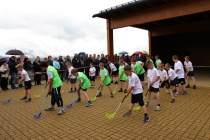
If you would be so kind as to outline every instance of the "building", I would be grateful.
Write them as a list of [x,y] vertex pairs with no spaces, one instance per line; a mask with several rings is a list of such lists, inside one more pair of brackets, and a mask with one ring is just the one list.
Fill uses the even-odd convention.
[[130,26],[133,27],[148,30],[149,32],[149,53],[153,56],[157,54],[161,57],[162,61],[165,62],[172,61],[171,59],[172,55],[177,54],[183,62],[185,55],[189,55],[195,66],[210,66],[210,4],[210,0],[135,0],[103,10],[99,13],[92,16],[101,18],[106,19],[107,25],[107,45],[108,53],[112,60],[113,56],[113,30],[116,29]]

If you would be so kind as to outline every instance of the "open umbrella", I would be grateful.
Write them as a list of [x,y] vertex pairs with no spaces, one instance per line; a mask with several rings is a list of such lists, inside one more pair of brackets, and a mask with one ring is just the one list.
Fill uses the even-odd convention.
[[125,51],[123,51],[119,53],[120,55],[127,54],[129,53]]
[[137,51],[133,53],[139,55],[140,54],[144,54],[140,51]]
[[6,52],[6,55],[24,55],[24,53],[22,51],[14,49],[15,50],[10,50]]

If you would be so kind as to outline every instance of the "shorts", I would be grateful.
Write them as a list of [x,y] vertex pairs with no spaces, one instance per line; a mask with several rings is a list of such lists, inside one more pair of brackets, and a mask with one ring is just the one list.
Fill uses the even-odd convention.
[[185,85],[186,83],[185,78],[180,78],[179,80],[178,78],[178,83],[182,85]]
[[115,76],[114,77],[117,75],[117,71],[113,71],[111,75],[111,76]]
[[143,93],[139,93],[137,94],[132,94],[131,99],[131,103],[135,104],[133,103],[139,103],[139,106],[144,106]]
[[105,85],[102,84],[102,86],[110,86],[111,82],[109,84]]
[[137,74],[138,78],[139,76],[140,81],[144,81],[144,73],[142,74]]
[[194,71],[189,71],[191,72],[188,72],[187,76],[192,77],[194,77]]
[[160,86],[162,88],[164,88],[164,85],[168,90],[170,87],[169,80],[167,80],[163,82]]
[[95,81],[95,76],[90,76],[89,79],[90,77],[90,81]]
[[151,92],[158,93],[159,92],[159,88],[155,88],[151,86],[149,90],[147,90]]
[[84,91],[87,91],[87,87],[86,89],[81,88],[83,92]]
[[72,79],[70,79],[70,82],[71,84],[75,84],[76,82],[76,78]]
[[127,80],[120,80],[121,82],[125,82]]
[[176,77],[176,78],[170,81],[170,86],[173,86],[178,87],[178,82],[179,84],[178,79],[178,77]]
[[26,81],[24,82],[25,88],[25,90],[31,89],[31,81]]

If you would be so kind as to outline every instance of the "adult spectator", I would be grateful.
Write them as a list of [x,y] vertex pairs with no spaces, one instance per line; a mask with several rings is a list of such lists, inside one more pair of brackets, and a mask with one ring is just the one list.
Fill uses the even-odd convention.
[[34,77],[35,85],[40,85],[41,83],[41,74],[42,76],[40,64],[40,59],[38,56],[33,63],[34,69]]
[[73,59],[72,60],[72,64],[74,68],[80,68],[81,67],[81,63],[78,57],[78,54],[75,54]]
[[58,60],[60,65],[60,69],[59,74],[62,81],[63,81],[64,67],[64,63],[63,65],[64,61],[62,57],[62,55],[61,57],[60,55]]
[[48,66],[53,66],[52,56],[49,55],[48,58],[47,62]]
[[16,59],[13,55],[12,57],[10,57],[8,64],[10,70],[11,82],[10,81],[11,87],[12,89],[16,89],[17,87],[15,85],[17,73],[17,69],[15,67],[17,64]]

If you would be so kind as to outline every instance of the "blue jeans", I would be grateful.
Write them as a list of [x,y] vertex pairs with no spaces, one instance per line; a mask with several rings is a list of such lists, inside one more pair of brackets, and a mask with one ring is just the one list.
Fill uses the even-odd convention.
[[10,83],[12,88],[17,88],[15,87],[16,77],[17,76],[16,72],[12,72],[10,73],[11,75],[11,83]]

